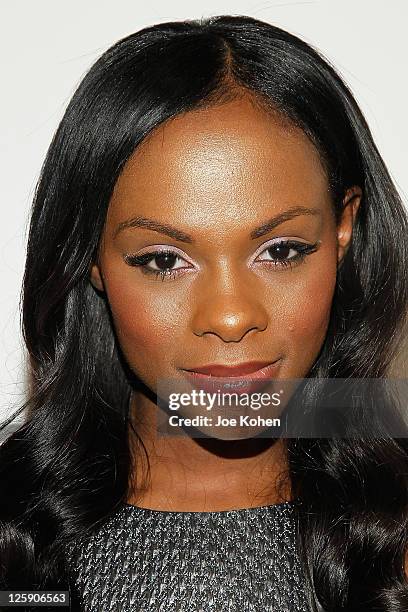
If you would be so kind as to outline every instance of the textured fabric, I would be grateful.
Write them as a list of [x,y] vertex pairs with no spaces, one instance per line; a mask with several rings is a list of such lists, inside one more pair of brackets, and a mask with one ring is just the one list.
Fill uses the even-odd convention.
[[281,504],[245,509],[209,512],[156,511],[125,504],[99,530],[76,545],[69,553],[73,579],[81,596],[83,612],[199,612],[307,612],[302,576],[295,540],[294,501]]

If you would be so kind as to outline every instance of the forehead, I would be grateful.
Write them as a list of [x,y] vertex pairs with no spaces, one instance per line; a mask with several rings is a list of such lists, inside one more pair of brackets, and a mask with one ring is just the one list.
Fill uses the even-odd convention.
[[278,212],[290,206],[301,205],[326,206],[328,199],[328,181],[317,151],[303,132],[275,114],[269,113],[253,104],[250,99],[243,98],[218,106],[189,112],[171,119],[156,128],[138,147],[126,164],[115,186],[108,213],[108,224],[119,223],[132,214],[160,217],[164,220],[169,217],[194,226],[205,222],[213,213],[224,220],[253,220],[253,215],[263,211]]

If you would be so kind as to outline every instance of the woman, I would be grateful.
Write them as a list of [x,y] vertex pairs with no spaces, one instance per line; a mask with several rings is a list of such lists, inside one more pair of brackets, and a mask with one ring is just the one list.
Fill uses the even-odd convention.
[[23,332],[31,358],[32,388],[26,423],[1,446],[1,588],[70,589],[75,610],[353,610],[402,611],[408,608],[404,558],[407,547],[407,445],[405,437],[247,437],[226,439],[215,433],[177,438],[160,436],[156,427],[158,381],[167,377],[180,384],[188,376],[244,377],[262,371],[272,379],[384,378],[401,340],[408,299],[407,216],[358,106],[337,73],[307,44],[280,29],[248,17],[223,16],[197,21],[158,24],[126,37],[108,50],[88,72],[72,99],[50,147],[35,196],[24,281]]

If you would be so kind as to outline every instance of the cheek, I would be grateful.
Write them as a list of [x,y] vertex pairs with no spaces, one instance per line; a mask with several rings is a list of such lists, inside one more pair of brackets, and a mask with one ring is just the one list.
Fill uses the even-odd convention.
[[297,287],[299,291],[296,296],[296,300],[293,304],[288,313],[289,330],[295,335],[302,336],[314,335],[327,326],[328,320],[330,313],[335,285],[335,278],[328,277],[323,285],[320,279],[310,283],[305,286]]
[[183,323],[186,319],[185,313],[177,306],[171,290],[164,291],[161,285],[162,281],[145,281],[143,290],[133,282],[125,281],[120,283],[110,280],[107,290],[113,321],[120,346],[130,366],[134,366],[140,371],[154,363],[158,365],[162,362],[168,362],[171,357],[171,352],[177,345],[177,337],[181,332]]
[[329,265],[316,269],[311,275],[300,282],[293,285],[291,293],[291,302],[286,309],[285,321],[280,321],[285,332],[288,352],[294,363],[304,363],[305,372],[311,367],[324,341],[327,332],[336,281],[336,262],[332,261]]

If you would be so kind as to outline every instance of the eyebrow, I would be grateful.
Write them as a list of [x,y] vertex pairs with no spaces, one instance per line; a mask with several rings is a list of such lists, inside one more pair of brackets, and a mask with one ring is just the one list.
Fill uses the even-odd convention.
[[[142,228],[155,231],[175,239],[181,242],[190,243],[195,242],[192,236],[168,224],[160,222],[156,220],[140,216],[137,216],[120,223],[115,230],[113,236],[114,239],[122,230],[133,228]],[[266,221],[250,232],[250,238],[255,239],[263,236],[282,223],[301,215],[306,215],[321,216],[321,210],[316,208],[310,208],[302,206],[294,206],[282,212]]]

